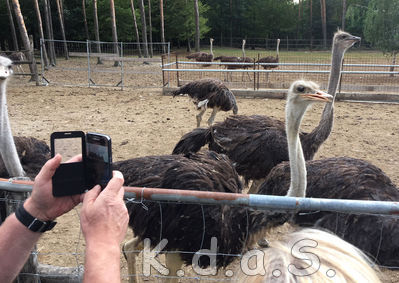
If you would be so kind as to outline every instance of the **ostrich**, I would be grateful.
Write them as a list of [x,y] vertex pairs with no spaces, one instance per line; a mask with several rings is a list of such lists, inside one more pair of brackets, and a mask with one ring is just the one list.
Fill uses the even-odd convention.
[[[280,39],[277,39],[276,56],[269,56],[260,58],[256,63],[275,63],[279,63],[279,51]],[[266,70],[276,68],[279,66],[276,64],[277,65],[271,64],[273,65],[262,65],[262,67]],[[266,82],[268,81],[269,73],[266,73]]]
[[[243,39],[242,46],[242,57],[239,58],[239,62],[243,63],[247,63],[249,64],[240,65],[241,68],[247,69],[253,67],[254,60],[252,58],[248,57],[246,57],[245,51],[245,47],[246,41],[247,40]],[[249,73],[247,73],[248,76],[251,81],[251,76],[250,78]],[[242,76],[242,80],[243,80],[244,74],[243,72]]]
[[228,111],[233,110],[234,115],[238,113],[238,109],[235,97],[233,93],[229,90],[225,84],[218,80],[214,79],[203,79],[195,81],[186,84],[173,92],[173,98],[177,95],[181,95],[188,94],[193,101],[196,106],[197,110],[201,111],[196,115],[197,123],[197,127],[200,127],[201,120],[203,115],[208,107],[213,108],[213,112],[208,120],[208,126],[212,125],[213,122],[218,111]]
[[20,73],[24,71],[23,70],[22,65],[17,63],[19,61],[25,61],[27,60],[25,55],[23,52],[17,51],[9,54],[1,53],[0,56],[6,57],[13,61],[13,63],[16,67],[17,69]]
[[7,82],[12,73],[11,66],[12,62],[10,59],[0,56],[0,177],[34,177],[39,172],[41,167],[50,156],[50,150],[46,143],[31,137],[13,137],[12,134],[9,119],[7,105],[6,88]]
[[5,167],[10,175],[16,177],[20,177],[25,176],[25,173],[20,162],[14,142],[12,134],[8,115],[6,92],[6,87],[8,78],[12,75],[12,62],[10,59],[0,56],[0,123],[0,154],[3,160]]
[[[200,52],[193,53],[185,57],[189,59],[194,59],[198,62],[212,62],[213,60],[214,55],[213,52],[213,43],[214,39],[212,38],[210,38],[210,53]],[[211,65],[208,64],[204,64],[203,67],[207,67]]]
[[[399,201],[399,190],[381,169],[364,160],[347,157],[335,157],[319,160],[306,161],[307,175],[307,197],[318,198],[346,199],[385,201]],[[316,211],[318,212],[300,213],[295,215],[293,222],[302,226],[314,226],[329,230],[374,258],[378,263],[387,267],[395,267],[399,265],[398,255],[399,251],[399,219],[395,217],[370,215],[363,214],[359,215]],[[276,181],[266,180],[259,188],[258,194],[277,195],[284,195],[289,185],[290,166],[287,162],[283,162],[271,170],[269,177],[276,174],[281,177]]]
[[[279,51],[280,39],[277,39],[277,45],[276,52],[276,56],[269,56],[260,58],[256,63],[279,63]],[[279,66],[274,64],[272,65],[263,65],[261,66],[265,69],[269,69],[276,68]]]
[[[129,274],[134,274],[135,255],[131,251],[140,249],[143,240],[147,238],[151,239],[151,246],[155,247],[164,237],[168,240],[165,250],[170,251],[185,251],[185,253],[166,253],[166,265],[172,272],[168,274],[174,276],[183,263],[191,265],[193,256],[189,251],[197,251],[210,247],[211,237],[216,237],[218,241],[216,264],[218,268],[225,267],[233,261],[232,257],[225,254],[237,254],[245,252],[266,230],[284,223],[288,220],[289,215],[285,213],[258,211],[240,207],[205,205],[156,203],[144,201],[143,203],[127,202],[130,215],[129,224],[132,228],[136,237],[124,245],[124,252],[127,257],[129,266]],[[226,156],[210,151],[203,153],[191,153],[187,156],[177,155],[143,157],[115,163],[115,169],[119,170],[125,175],[125,184],[130,186],[155,187],[194,190],[205,190],[221,192],[240,192],[242,187],[237,174]],[[300,158],[300,142],[298,136],[299,124],[308,106],[314,102],[324,102],[333,97],[320,91],[317,85],[311,82],[297,81],[290,88],[287,101],[287,127],[290,150],[292,168],[297,168],[292,175],[290,190],[285,195],[292,197],[305,197],[306,183],[302,177],[306,175],[306,169],[303,165],[305,160]],[[209,265],[209,258],[201,256],[199,264],[203,268]]]
[[[257,115],[248,116],[236,115],[227,118],[224,122],[220,122],[207,129],[203,128],[198,128],[184,135],[177,144],[173,151],[174,154],[191,152],[197,152],[204,144],[209,144],[209,149],[226,154],[236,165],[237,172],[245,178],[246,184],[250,180],[254,181],[248,193],[255,193],[257,187],[264,179],[273,167],[283,161],[288,160],[288,148],[286,140],[286,134],[283,122],[267,116]],[[309,133],[300,133],[305,160],[311,160],[321,145],[328,137],[331,132],[333,124],[333,107],[341,72],[341,65],[345,51],[361,39],[340,30],[334,34],[332,50],[332,60],[328,86],[328,93],[333,95],[333,100],[325,105],[319,125]]]

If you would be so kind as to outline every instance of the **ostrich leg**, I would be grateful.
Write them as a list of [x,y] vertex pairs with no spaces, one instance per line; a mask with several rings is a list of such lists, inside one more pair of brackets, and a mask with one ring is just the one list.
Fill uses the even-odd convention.
[[217,107],[214,107],[211,115],[208,120],[208,122],[207,122],[210,127],[213,124],[215,117],[217,113],[217,112],[221,109]]

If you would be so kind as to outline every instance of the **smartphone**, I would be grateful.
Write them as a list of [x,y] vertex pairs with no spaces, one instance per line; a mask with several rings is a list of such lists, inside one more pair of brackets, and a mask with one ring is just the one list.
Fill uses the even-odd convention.
[[[65,132],[55,132],[50,135],[51,151],[51,156],[53,157],[57,154],[61,154],[62,160],[60,165],[55,172],[52,178],[53,190],[53,195],[57,197],[78,194],[82,193],[86,190],[85,159],[86,146],[85,133],[81,131],[69,131]],[[65,163],[74,156],[82,154],[82,161],[78,162],[73,162]]]
[[85,160],[86,172],[86,188],[89,189],[93,188],[95,185],[99,184],[103,189],[112,177],[112,151],[111,138],[107,135],[96,133],[90,132],[86,134],[86,156]]

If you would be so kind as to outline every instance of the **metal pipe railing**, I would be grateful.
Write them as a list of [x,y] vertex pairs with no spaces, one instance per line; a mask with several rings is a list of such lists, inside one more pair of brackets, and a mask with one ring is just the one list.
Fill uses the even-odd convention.
[[[214,205],[226,205],[247,207],[266,210],[274,210],[285,211],[290,210],[294,211],[309,210],[331,211],[345,213],[390,215],[399,216],[399,202],[338,199],[301,198],[269,195],[244,194],[201,191],[181,190],[157,188],[131,187],[124,187],[125,191],[125,200],[141,203],[145,200],[166,202],[165,201],[173,202]],[[24,192],[31,191],[33,182],[25,181],[8,181],[0,178],[0,190],[4,190],[18,192]]]

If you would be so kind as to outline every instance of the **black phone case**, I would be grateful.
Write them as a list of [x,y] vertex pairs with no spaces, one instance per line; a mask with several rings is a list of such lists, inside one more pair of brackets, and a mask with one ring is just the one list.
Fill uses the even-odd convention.
[[54,157],[55,155],[54,148],[54,140],[58,138],[73,138],[80,137],[82,140],[82,162],[64,163],[60,164],[52,178],[53,188],[53,196],[58,197],[79,194],[83,193],[86,189],[85,178],[85,154],[86,150],[85,145],[86,144],[84,132],[80,131],[70,131],[68,132],[56,132],[51,135],[51,156]]

